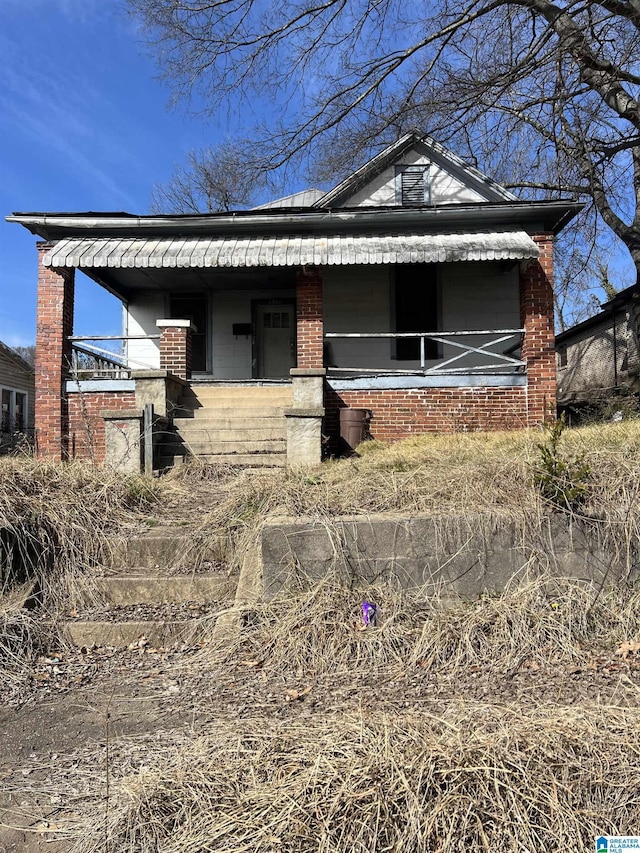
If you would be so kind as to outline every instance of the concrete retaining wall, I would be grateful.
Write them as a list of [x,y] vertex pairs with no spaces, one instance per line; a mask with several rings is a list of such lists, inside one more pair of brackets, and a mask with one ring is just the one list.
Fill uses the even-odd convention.
[[264,594],[269,599],[291,588],[319,580],[333,570],[346,582],[368,583],[392,581],[407,589],[433,586],[443,592],[473,598],[484,592],[496,592],[504,588],[514,574],[526,569],[531,573],[551,572],[562,576],[605,584],[636,576],[636,548],[629,549],[610,540],[606,531],[593,524],[576,522],[559,515],[532,522],[507,520],[487,515],[464,517],[396,517],[382,516],[339,518],[326,521],[289,518],[272,519],[265,524],[262,535]]

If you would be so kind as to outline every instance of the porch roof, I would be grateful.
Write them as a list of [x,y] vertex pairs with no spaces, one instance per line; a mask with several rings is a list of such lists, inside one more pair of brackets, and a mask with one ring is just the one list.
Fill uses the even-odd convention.
[[307,265],[390,264],[407,263],[437,263],[457,261],[518,260],[538,257],[539,250],[532,238],[523,230],[504,230],[469,233],[347,234],[325,234],[266,236],[167,237],[159,239],[145,238],[65,238],[56,243],[44,257],[44,265],[58,268],[75,267],[87,269],[174,268],[289,267]]

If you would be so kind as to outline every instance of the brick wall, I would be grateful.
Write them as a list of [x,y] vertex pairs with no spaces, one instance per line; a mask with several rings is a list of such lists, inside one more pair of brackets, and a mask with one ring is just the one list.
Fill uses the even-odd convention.
[[168,371],[180,378],[186,380],[191,379],[192,369],[192,330],[190,326],[162,325],[165,321],[158,321],[157,324],[161,331],[160,348],[160,368]]
[[523,266],[520,275],[520,293],[521,323],[525,331],[522,349],[522,358],[526,363],[528,386],[528,410],[530,427],[555,417],[556,407],[556,376],[553,289],[553,234],[540,234],[532,237],[540,249],[539,259]]
[[297,340],[297,368],[323,368],[323,308],[322,275],[319,269],[314,268],[310,271],[299,271],[296,280]]
[[38,243],[38,287],[37,310],[35,386],[35,416],[37,453],[39,457],[60,460],[68,456],[68,411],[63,389],[71,352],[71,345],[68,339],[73,330],[74,286],[74,270],[57,270],[46,267],[42,263],[44,255],[52,246],[47,243]]
[[335,451],[339,432],[339,409],[345,406],[372,410],[373,415],[370,426],[371,438],[388,442],[423,433],[520,429],[527,426],[527,396],[525,387],[469,388],[431,388],[392,390],[343,391],[337,392],[330,388],[326,389],[325,402],[326,414],[324,432],[332,438]]
[[105,461],[105,425],[100,413],[106,410],[117,410],[128,411],[136,409],[135,392],[93,392],[72,392],[67,394],[69,418],[69,458],[101,464]]

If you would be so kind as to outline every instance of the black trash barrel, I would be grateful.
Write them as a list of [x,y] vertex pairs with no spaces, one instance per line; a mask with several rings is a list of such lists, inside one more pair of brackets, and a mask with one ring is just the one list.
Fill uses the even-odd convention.
[[348,449],[352,451],[362,442],[365,436],[370,418],[370,410],[353,408],[340,408],[340,435],[343,445],[346,444]]

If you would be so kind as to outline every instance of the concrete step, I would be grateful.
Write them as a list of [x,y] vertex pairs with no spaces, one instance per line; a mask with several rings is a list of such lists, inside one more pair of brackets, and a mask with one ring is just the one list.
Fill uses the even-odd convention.
[[244,454],[285,453],[286,449],[285,439],[243,440],[238,441],[230,439],[225,441],[213,440],[208,439],[206,435],[196,437],[185,437],[184,446],[191,454],[200,457],[204,454]]
[[183,421],[193,421],[202,419],[211,420],[227,420],[234,422],[245,419],[257,420],[274,419],[284,419],[287,406],[245,406],[239,407],[226,405],[222,406],[207,406],[191,409],[180,408],[181,414],[174,416],[174,426]]
[[[186,527],[156,527],[144,533],[125,540],[114,540],[106,559],[107,567],[115,570],[128,568],[132,566],[144,569],[166,568],[179,565],[194,544],[192,538]],[[224,559],[224,555],[211,550],[211,553],[202,554],[200,559],[216,561]]]
[[209,393],[205,392],[185,393],[179,402],[180,406],[194,409],[205,407],[225,408],[280,407],[291,406],[293,398],[291,390],[281,393],[273,393],[261,394],[247,393],[241,389],[223,393]]
[[286,436],[286,424],[277,422],[267,422],[258,427],[249,427],[240,421],[237,426],[225,427],[220,427],[217,422],[203,421],[205,422],[194,422],[180,426],[180,436],[183,441],[202,440],[208,440],[216,442],[243,441],[284,440]]
[[198,458],[204,462],[211,464],[218,464],[233,465],[251,467],[284,467],[286,463],[286,453],[199,453]]
[[99,590],[109,604],[123,606],[138,604],[150,604],[159,605],[173,603],[206,603],[223,601],[234,594],[236,583],[224,574],[179,575],[181,576],[143,575],[137,574],[100,578],[97,585]]
[[185,392],[185,397],[194,396],[199,399],[224,399],[264,401],[275,400],[292,400],[292,384],[286,385],[265,386],[243,385],[218,385],[214,386],[198,385],[192,385],[189,390]]
[[212,632],[214,623],[212,616],[204,623],[197,619],[174,621],[128,621],[116,622],[96,620],[84,620],[68,621],[63,624],[63,631],[70,642],[77,647],[108,646],[122,649],[137,643],[142,648],[147,645],[153,648],[167,647],[176,643],[191,645],[203,641]]

